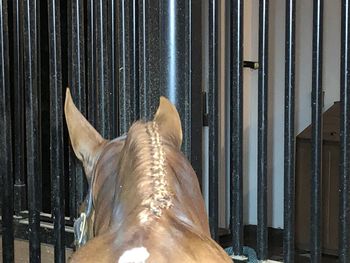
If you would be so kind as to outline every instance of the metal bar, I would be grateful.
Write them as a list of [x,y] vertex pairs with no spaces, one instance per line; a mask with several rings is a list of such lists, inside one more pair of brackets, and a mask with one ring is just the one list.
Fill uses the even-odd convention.
[[350,29],[350,0],[342,0],[341,19],[341,59],[340,92],[340,167],[339,190],[339,258],[339,262],[342,263],[350,262],[350,194],[349,196],[350,188]]
[[110,79],[110,91],[113,95],[111,101],[111,137],[114,138],[119,136],[119,98],[118,85],[119,81],[118,79],[119,75],[118,73],[119,69],[117,68],[119,59],[119,48],[118,50],[119,42],[117,29],[118,29],[117,23],[118,21],[118,7],[117,0],[109,0],[108,5],[108,22],[109,30],[108,28],[109,33],[110,53],[110,74],[111,72]]
[[295,212],[295,137],[294,131],[295,85],[295,0],[288,0],[286,3],[286,35],[285,44],[286,42],[285,51],[285,115],[284,138],[284,240],[283,244],[284,258],[284,262],[288,263],[290,262],[294,262],[294,243],[295,235],[294,231],[295,225],[295,218],[294,220]]
[[[70,30],[68,39],[70,48],[69,61],[69,83],[74,101],[78,109],[86,116],[86,93],[85,86],[86,88],[85,71],[85,50],[84,27],[84,0],[72,0],[68,6],[70,10],[70,19],[69,24]],[[70,176],[74,178],[72,183],[71,194],[74,196],[73,201],[76,203],[72,206],[75,208],[74,214],[76,214],[79,205],[83,202],[87,186],[86,180],[83,171],[82,166],[76,158],[71,148],[69,157],[70,167]]]
[[[203,136],[203,123],[204,107],[203,108],[202,70],[202,5],[203,1],[199,0],[192,0],[189,4],[189,12],[188,23],[190,26],[189,31],[190,29],[189,62],[190,66],[188,74],[189,74],[189,83],[191,92],[190,95],[190,104],[191,106],[190,111],[191,143],[190,147],[191,151],[190,159],[193,168],[196,173],[200,186],[202,186],[202,171],[203,163],[202,159],[203,155],[203,142],[202,144]],[[217,80],[213,79],[217,82]]]
[[41,190],[40,179],[41,175],[40,134],[40,102],[39,98],[40,92],[39,80],[38,53],[38,12],[38,2],[35,0],[24,0],[24,17],[25,63],[25,67],[26,115],[27,161],[28,198],[29,218],[29,239],[30,261],[31,263],[40,262],[40,238],[39,234],[40,224],[40,194]]
[[321,182],[322,160],[322,99],[323,95],[322,82],[322,62],[323,16],[323,0],[313,0],[313,35],[312,82],[312,147],[311,182],[311,200],[310,229],[310,245],[311,262],[321,262],[321,242],[322,238],[321,231],[321,225],[322,213],[321,209],[322,205],[322,186]]
[[2,188],[1,194],[2,204],[1,210],[2,218],[2,256],[3,262],[14,262],[14,245],[13,222],[13,190],[12,151],[11,127],[10,96],[9,48],[8,29],[8,10],[7,1],[0,0],[0,90],[1,94],[0,99],[0,123],[2,128],[0,130],[0,158],[1,172],[0,177]]
[[138,50],[137,46],[138,40],[138,4],[134,1],[128,1],[122,0],[120,4],[119,13],[120,17],[119,26],[119,35],[121,42],[119,50],[120,56],[119,65],[119,80],[120,84],[119,95],[120,129],[119,133],[122,134],[127,131],[133,121],[139,118],[139,89],[138,85],[139,81],[138,66]]
[[[68,150],[69,174],[69,181],[70,203],[70,207],[71,213],[70,215],[72,220],[77,217],[78,213],[79,203],[77,200],[76,179],[77,178],[76,171],[76,166],[78,166],[75,155],[72,148],[69,140],[69,144]],[[72,92],[73,98],[79,106],[80,102],[79,98],[74,98],[74,87],[71,87],[72,73],[73,73],[72,66],[73,66],[72,53],[73,46],[72,41],[72,33],[74,33],[72,29],[73,25],[72,26],[73,21],[72,16],[72,2],[68,2],[66,7],[67,11],[67,52],[68,58],[67,56],[68,80],[68,85]]]
[[65,220],[64,216],[65,212],[64,201],[64,166],[63,125],[63,116],[62,75],[61,52],[61,41],[60,18],[60,1],[54,0],[48,0],[49,30],[50,73],[50,139],[51,185],[52,204],[51,206],[54,223],[54,238],[55,242],[54,247],[54,257],[56,263],[65,262]]
[[160,1],[160,59],[161,67],[160,78],[161,76],[160,84],[161,94],[167,97],[177,107],[182,122],[183,134],[183,142],[182,149],[188,159],[191,160],[191,92],[190,73],[191,67],[190,60],[190,40],[189,7],[189,2],[182,0],[173,0],[169,1]]
[[269,0],[263,0],[259,2],[259,62],[260,66],[258,72],[258,157],[257,155],[258,165],[257,175],[258,177],[257,206],[258,214],[257,237],[257,254],[259,260],[266,260],[268,256],[268,237],[267,214],[267,160],[268,152],[267,154],[268,122],[268,55],[269,9]]
[[242,255],[243,237],[243,159],[242,161],[243,153],[243,0],[233,0],[231,4],[230,12],[231,26],[230,46],[231,48],[230,75],[231,80],[230,83],[230,121],[231,139],[230,143],[231,159],[230,167],[231,173],[231,228],[233,251],[235,255]]
[[127,50],[129,35],[126,27],[127,23],[126,13],[126,5],[125,0],[121,0],[119,4],[120,5],[119,12],[119,36],[121,43],[119,47],[120,58],[119,63],[119,108],[120,117],[119,124],[119,134],[123,134],[123,133],[127,132],[129,126],[131,122],[130,95],[127,89],[129,85],[127,75],[128,77],[129,69],[127,63],[128,58],[129,54]]
[[23,1],[15,0],[13,3],[13,65],[13,74],[14,98],[16,109],[14,112],[14,152],[14,167],[14,176],[15,180],[14,189],[14,209],[17,214],[26,207],[26,195],[25,172],[25,135],[24,105],[23,60],[23,20]]
[[88,102],[87,115],[90,122],[96,128],[96,111],[97,113],[96,106],[97,106],[96,99],[96,49],[94,24],[95,18],[94,4],[94,0],[89,0],[87,4],[87,45],[87,66],[88,70],[87,83],[87,91],[88,95],[87,98]]
[[140,117],[144,119],[151,119],[159,103],[160,71],[161,66],[159,62],[160,58],[160,45],[159,32],[160,28],[159,15],[159,1],[143,0],[139,2],[139,76],[139,83]]
[[129,15],[131,19],[130,24],[131,31],[130,36],[131,37],[130,50],[131,64],[130,62],[131,78],[131,103],[133,111],[133,117],[132,115],[133,120],[138,120],[140,115],[139,104],[139,44],[138,39],[139,35],[138,30],[139,32],[138,25],[138,1],[132,0],[130,3],[130,15]]
[[219,237],[218,232],[218,184],[219,164],[218,160],[219,148],[219,100],[218,71],[218,23],[219,1],[215,0],[211,0],[208,4],[208,12],[209,22],[208,26],[209,34],[208,53],[209,57],[208,66],[208,113],[209,135],[209,202],[209,219],[211,234],[216,241]]
[[110,58],[108,40],[107,20],[108,14],[107,1],[100,0],[95,2],[95,7],[94,11],[96,11],[95,15],[96,19],[95,21],[96,57],[96,63],[97,67],[96,72],[96,85],[97,113],[97,117],[96,122],[98,130],[104,138],[112,138],[111,119],[111,107],[110,78],[110,69],[109,64]]

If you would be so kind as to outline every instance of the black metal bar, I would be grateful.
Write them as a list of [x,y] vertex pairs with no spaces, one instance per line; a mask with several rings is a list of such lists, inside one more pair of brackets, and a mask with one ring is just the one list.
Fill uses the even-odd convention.
[[119,63],[119,80],[120,84],[119,95],[120,129],[120,134],[121,134],[127,131],[133,121],[139,118],[139,86],[138,88],[139,78],[138,66],[139,64],[138,49],[137,45],[138,41],[138,4],[135,0],[129,1],[122,0],[120,4],[119,11],[120,18],[119,25],[119,35],[121,42],[119,49],[120,58]]
[[1,196],[2,202],[2,249],[2,256],[3,262],[14,262],[14,246],[13,223],[13,192],[12,149],[11,130],[10,93],[9,50],[8,25],[8,10],[7,1],[0,0],[0,90],[1,94],[0,99],[0,123],[2,128],[0,130],[0,158],[1,172],[0,177],[2,188]]
[[190,61],[189,76],[191,94],[190,101],[191,109],[190,107],[191,137],[191,143],[190,147],[191,151],[190,159],[193,168],[196,173],[200,186],[202,185],[202,171],[203,163],[202,159],[203,153],[202,145],[203,131],[203,107],[202,70],[202,5],[203,1],[199,0],[192,0],[189,4],[189,14],[188,21],[190,33],[189,36],[190,37],[189,56]]
[[24,21],[25,59],[25,65],[26,117],[27,159],[28,200],[29,216],[29,239],[30,261],[31,263],[40,262],[40,238],[39,234],[40,222],[40,195],[41,191],[40,176],[41,172],[40,137],[40,102],[39,98],[40,94],[38,60],[39,56],[38,41],[38,7],[38,2],[35,0],[24,0]]
[[151,119],[159,103],[160,71],[161,66],[159,62],[160,58],[160,45],[159,32],[160,28],[159,13],[159,1],[143,0],[139,2],[139,89],[140,111],[140,117],[146,119]]
[[130,96],[130,92],[127,90],[130,85],[128,81],[129,71],[128,63],[129,57],[129,53],[127,52],[129,37],[129,33],[127,29],[127,22],[128,24],[127,16],[128,12],[126,11],[127,7],[127,3],[125,3],[125,0],[121,0],[119,4],[119,30],[118,30],[121,43],[119,47],[120,58],[119,63],[119,109],[120,116],[119,125],[119,135],[127,132],[128,128],[131,123],[131,115]]
[[119,79],[118,81],[119,75],[119,69],[117,68],[119,59],[119,51],[118,47],[119,45],[118,33],[117,29],[118,29],[117,23],[119,19],[118,14],[118,7],[117,0],[109,0],[108,3],[108,33],[110,46],[110,91],[113,95],[111,99],[111,137],[114,138],[119,136],[119,94],[118,87]]
[[87,66],[88,70],[87,83],[87,91],[88,95],[87,98],[88,102],[87,115],[90,122],[96,128],[96,111],[97,113],[96,106],[97,106],[96,99],[96,49],[94,24],[95,19],[94,0],[88,0],[87,3],[87,25],[86,23],[87,29]]
[[283,244],[284,254],[284,262],[288,263],[290,262],[294,262],[294,243],[295,235],[294,231],[295,227],[295,166],[295,155],[294,112],[295,106],[294,102],[295,98],[295,0],[288,0],[286,3],[286,35],[285,44],[286,42],[285,51],[285,110],[284,143],[284,240]]
[[208,73],[208,110],[209,132],[209,184],[209,219],[211,234],[214,239],[218,241],[218,184],[219,164],[218,160],[219,148],[219,98],[218,73],[218,24],[219,2],[220,1],[214,0],[209,1],[208,11],[209,23],[208,27],[209,35],[208,51],[209,59],[208,63],[209,65],[207,75]]
[[191,160],[191,96],[190,71],[191,67],[190,62],[190,40],[189,7],[189,2],[182,0],[172,0],[170,1],[160,1],[160,56],[161,69],[160,76],[160,84],[161,94],[165,96],[176,105],[182,122],[183,134],[183,142],[182,149],[188,159]]
[[342,0],[341,19],[341,64],[340,87],[340,167],[339,190],[339,258],[339,262],[342,263],[350,262],[350,197],[349,193],[350,191],[350,0]]
[[54,251],[55,263],[65,262],[65,220],[64,216],[65,212],[64,201],[64,166],[63,125],[63,116],[62,75],[61,52],[61,40],[60,17],[60,0],[48,0],[49,28],[49,40],[50,62],[50,146],[51,178],[52,204],[51,206],[54,223],[54,241],[55,239]]
[[[70,28],[68,40],[69,44],[69,66],[68,64],[69,72],[69,83],[74,101],[78,109],[86,116],[86,93],[85,86],[86,88],[85,69],[85,50],[84,27],[84,0],[75,0],[68,3],[69,13],[69,17],[70,19],[68,23]],[[73,179],[71,182],[71,197],[73,202],[74,214],[75,215],[80,204],[83,202],[87,186],[86,187],[86,182],[82,167],[72,150],[70,150],[69,157],[70,175]]]
[[107,25],[108,11],[107,1],[100,0],[95,2],[95,25],[96,53],[96,86],[97,112],[97,117],[96,122],[98,130],[104,138],[112,138],[111,119],[111,113],[112,99],[110,91],[110,56],[109,52],[110,48],[110,45],[108,45],[108,29]]
[[231,35],[230,37],[231,41],[230,45],[231,49],[230,74],[231,81],[230,82],[230,121],[231,139],[230,143],[231,159],[230,165],[231,175],[231,185],[230,189],[231,193],[231,227],[233,251],[235,255],[242,255],[243,237],[243,162],[242,158],[243,154],[243,0],[233,0],[231,3],[230,13]]
[[258,212],[257,239],[257,254],[259,260],[266,260],[268,256],[268,237],[267,214],[267,160],[268,152],[267,154],[268,122],[268,55],[269,9],[269,0],[263,0],[259,2],[259,63],[260,65],[258,73],[258,157],[257,155],[258,164],[257,177],[258,175],[257,208]]
[[313,36],[312,81],[312,147],[311,180],[311,194],[310,235],[310,246],[311,262],[321,262],[321,242],[322,238],[321,231],[322,211],[321,213],[322,201],[322,187],[321,182],[322,160],[322,104],[323,100],[322,77],[322,63],[323,21],[323,0],[313,0]]
[[14,189],[14,209],[17,214],[22,210],[24,210],[26,205],[26,195],[25,172],[25,147],[24,149],[25,143],[24,105],[23,60],[23,20],[23,1],[15,0],[13,3],[13,51],[13,74],[14,98],[16,109],[14,112],[14,154],[15,158],[13,159],[14,163],[14,176],[15,180]]
[[131,61],[130,65],[131,77],[131,102],[133,113],[133,117],[132,115],[133,120],[138,120],[140,115],[139,112],[139,55],[139,44],[138,39],[139,35],[138,22],[138,0],[131,0],[130,3],[130,13],[129,17],[131,18],[130,25],[130,55]]

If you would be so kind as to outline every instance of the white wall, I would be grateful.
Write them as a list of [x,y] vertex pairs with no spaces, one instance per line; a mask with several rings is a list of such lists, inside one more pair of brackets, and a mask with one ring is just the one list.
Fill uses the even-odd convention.
[[[269,150],[268,172],[269,178],[269,194],[268,198],[269,204],[269,225],[276,228],[283,228],[283,174],[284,110],[284,80],[285,6],[285,1],[277,0],[270,0],[269,71]],[[257,224],[257,204],[256,200],[257,182],[257,100],[258,72],[245,69],[244,74],[244,155],[244,224]],[[296,134],[300,133],[311,122],[311,96],[312,46],[312,0],[297,0],[296,41]],[[340,32],[340,0],[325,0],[324,5],[324,46],[323,87],[325,91],[325,109],[329,108],[335,100],[339,100]],[[244,35],[244,60],[257,60],[258,56],[258,0],[247,0],[243,2],[245,6]]]

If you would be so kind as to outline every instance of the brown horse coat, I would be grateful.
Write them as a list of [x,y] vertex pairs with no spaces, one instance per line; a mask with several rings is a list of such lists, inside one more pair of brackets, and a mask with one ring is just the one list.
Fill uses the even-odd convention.
[[76,108],[67,88],[65,108],[66,119],[72,146],[77,157],[82,161],[87,178],[92,186],[94,210],[94,215],[89,223],[91,239],[72,256],[71,262],[99,262],[138,263],[147,262],[151,263],[174,262],[232,262],[223,249],[211,239],[203,200],[197,178],[190,164],[180,151],[182,140],[181,122],[174,106],[166,98],[161,98],[160,105],[153,121],[149,122],[137,122],[131,127],[125,140],[117,140],[107,141],[101,137]]

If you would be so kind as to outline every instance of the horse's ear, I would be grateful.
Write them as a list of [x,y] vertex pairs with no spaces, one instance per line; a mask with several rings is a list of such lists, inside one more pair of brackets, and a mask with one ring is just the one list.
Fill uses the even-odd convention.
[[158,126],[159,126],[160,132],[163,136],[168,136],[172,137],[175,141],[176,147],[180,148],[182,143],[182,130],[181,121],[178,112],[176,108],[169,100],[164,97],[160,97],[160,103],[157,111],[154,117],[154,121],[157,122]]
[[67,88],[66,93],[65,106],[64,108],[67,126],[72,147],[76,156],[83,164],[85,171],[87,177],[89,178],[98,153],[101,147],[105,141],[102,137],[93,127],[86,119],[76,107],[72,99],[71,94],[69,88]]

